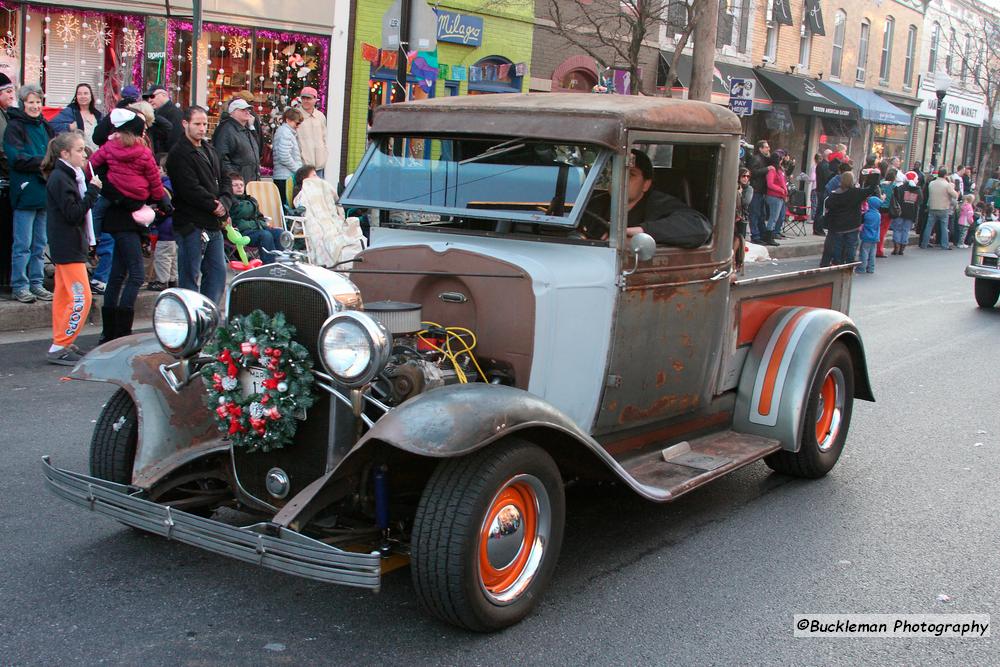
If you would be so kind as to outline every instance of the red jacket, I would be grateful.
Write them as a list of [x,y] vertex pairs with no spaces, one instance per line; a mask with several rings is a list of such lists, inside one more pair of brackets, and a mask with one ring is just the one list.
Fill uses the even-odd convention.
[[787,195],[787,183],[785,174],[780,170],[772,166],[768,170],[766,179],[767,189],[766,195],[784,199]]
[[127,148],[115,137],[105,143],[90,158],[91,165],[96,168],[106,165],[108,169],[107,180],[125,197],[143,202],[150,200],[158,201],[164,198],[165,194],[157,164],[150,149],[140,141]]

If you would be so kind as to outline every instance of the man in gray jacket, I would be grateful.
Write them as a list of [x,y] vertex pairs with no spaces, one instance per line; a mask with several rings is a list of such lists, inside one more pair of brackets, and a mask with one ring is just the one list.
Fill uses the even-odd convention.
[[948,171],[943,168],[938,171],[937,177],[928,184],[928,221],[921,235],[920,247],[925,249],[929,247],[931,232],[937,225],[938,229],[938,237],[941,247],[948,250],[952,249],[949,242],[949,216],[959,198],[959,194],[948,177]]
[[246,183],[260,180],[260,151],[256,136],[249,127],[252,116],[249,102],[237,97],[228,105],[228,116],[223,119],[216,129],[212,139],[212,143],[222,162],[223,173],[235,172],[240,174]]

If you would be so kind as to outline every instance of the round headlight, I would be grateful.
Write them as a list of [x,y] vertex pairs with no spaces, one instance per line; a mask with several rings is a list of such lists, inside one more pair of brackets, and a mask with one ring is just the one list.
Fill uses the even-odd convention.
[[391,337],[381,324],[366,314],[355,311],[344,311],[329,318],[322,327],[319,338],[320,355],[324,366],[336,380],[350,387],[360,387],[370,382],[383,370],[387,362],[391,348]]
[[155,302],[153,314],[153,327],[155,335],[165,351],[178,358],[186,358],[192,356],[201,350],[215,332],[219,321],[218,309],[212,301],[199,293],[188,290],[174,288],[162,291]]
[[991,225],[982,225],[975,231],[975,240],[978,245],[988,246],[993,243],[997,236],[996,228]]

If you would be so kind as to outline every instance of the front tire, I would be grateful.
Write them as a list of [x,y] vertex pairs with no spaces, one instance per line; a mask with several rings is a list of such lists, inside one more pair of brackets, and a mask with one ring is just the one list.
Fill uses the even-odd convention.
[[854,388],[854,374],[853,363],[850,353],[842,343],[836,341],[830,348],[819,365],[811,387],[805,398],[805,408],[798,452],[782,450],[765,458],[766,464],[776,472],[804,478],[820,478],[832,470],[841,455],[849,428],[853,408]]
[[90,447],[90,476],[126,485],[131,483],[138,436],[138,425],[136,405],[127,391],[120,388],[105,405],[97,420]]
[[494,631],[517,623],[531,612],[553,575],[564,531],[565,507],[562,479],[555,462],[541,448],[520,440],[510,439],[470,456],[442,461],[433,472],[418,505],[411,540],[411,568],[414,586],[422,605],[432,614],[453,625],[480,632]]
[[992,308],[1000,298],[1000,281],[990,280],[980,278],[976,278],[974,289],[976,302],[980,308]]

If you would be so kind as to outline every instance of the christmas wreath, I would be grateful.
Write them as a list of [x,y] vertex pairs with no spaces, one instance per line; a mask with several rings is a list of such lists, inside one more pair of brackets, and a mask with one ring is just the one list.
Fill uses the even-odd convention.
[[220,429],[228,435],[233,445],[244,448],[249,452],[279,449],[291,444],[297,428],[297,414],[314,404],[312,364],[307,350],[293,339],[295,328],[287,323],[283,314],[279,313],[271,317],[258,309],[248,315],[235,317],[226,325],[219,328],[214,339],[205,348],[205,352],[216,359],[203,368],[202,376],[208,391],[208,404]]

